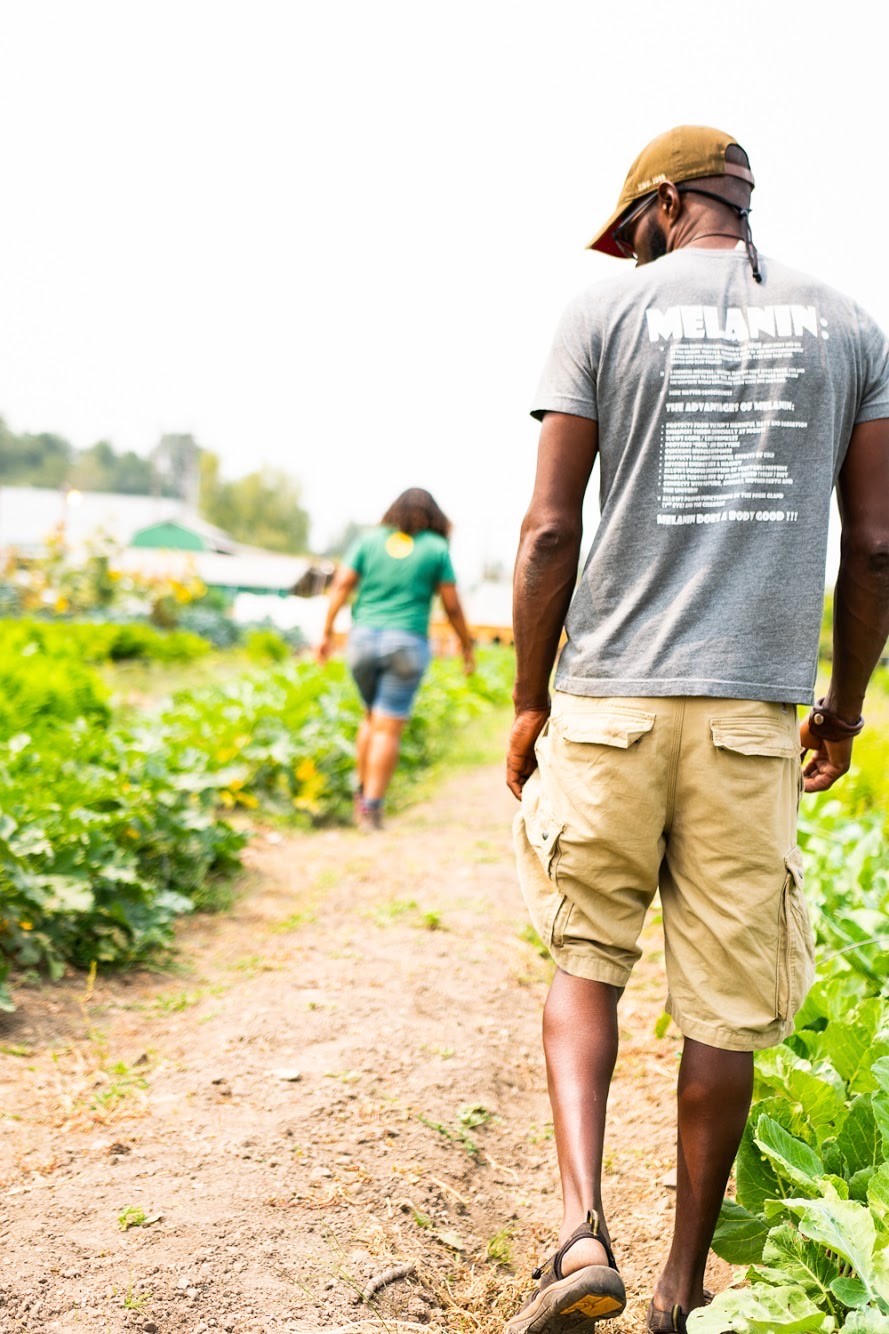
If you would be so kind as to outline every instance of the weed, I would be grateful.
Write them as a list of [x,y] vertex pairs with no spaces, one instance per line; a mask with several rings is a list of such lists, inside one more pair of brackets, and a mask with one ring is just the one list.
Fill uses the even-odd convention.
[[549,959],[549,952],[534,927],[529,923],[523,927],[519,934],[520,939],[531,946],[540,957],[544,959]]
[[90,1103],[92,1110],[101,1111],[109,1111],[115,1108],[135,1089],[146,1089],[148,1082],[143,1071],[118,1060],[98,1073],[107,1080],[107,1086],[94,1094]]
[[433,1121],[420,1114],[417,1119],[429,1128],[434,1130],[445,1138],[462,1146],[471,1157],[478,1157],[480,1153],[480,1148],[473,1138],[468,1134],[465,1128],[455,1128],[449,1127],[440,1122]]
[[139,1206],[127,1206],[118,1216],[118,1223],[121,1230],[125,1231],[132,1227],[140,1227],[145,1225],[147,1217],[144,1210]]
[[13,1044],[0,1044],[0,1053],[11,1056],[18,1057],[27,1057],[33,1055],[33,1048],[27,1046],[22,1044]]
[[422,1229],[430,1229],[432,1226],[432,1220],[430,1216],[414,1208],[413,1213],[414,1220],[417,1226]]
[[384,927],[400,920],[406,916],[419,910],[416,900],[396,899],[384,904],[378,905],[372,914],[373,919],[378,926]]
[[468,1129],[473,1129],[490,1123],[495,1115],[481,1104],[474,1104],[461,1107],[458,1111],[457,1118],[460,1124]]
[[308,909],[295,912],[289,916],[272,925],[270,930],[276,933],[282,933],[296,930],[303,926],[313,923],[317,920],[317,913]]
[[534,1123],[531,1124],[527,1137],[530,1143],[537,1143],[552,1140],[554,1136],[554,1125],[550,1122],[546,1122],[541,1126]]
[[435,931],[443,929],[442,918],[440,912],[432,910],[424,913],[422,919],[424,927],[428,930]]
[[317,875],[313,883],[313,888],[317,891],[323,891],[336,888],[340,882],[342,875],[340,870],[333,868],[326,868]]
[[156,997],[150,1004],[149,1011],[159,1015],[164,1015],[181,1012],[198,1003],[202,998],[203,993],[199,992],[190,993],[186,991]]
[[252,978],[265,971],[270,971],[274,968],[263,956],[256,954],[246,956],[234,963],[234,969],[248,978]]
[[150,1291],[146,1292],[137,1293],[133,1291],[132,1283],[129,1283],[127,1292],[124,1297],[123,1304],[124,1309],[131,1310],[141,1313],[145,1313],[153,1295]]
[[667,1035],[671,1022],[671,1015],[664,1011],[658,1018],[654,1026],[654,1034],[656,1038],[661,1039]]
[[512,1228],[508,1225],[491,1235],[486,1246],[486,1258],[490,1261],[504,1267],[509,1267],[512,1262],[512,1249],[511,1245],[512,1233]]

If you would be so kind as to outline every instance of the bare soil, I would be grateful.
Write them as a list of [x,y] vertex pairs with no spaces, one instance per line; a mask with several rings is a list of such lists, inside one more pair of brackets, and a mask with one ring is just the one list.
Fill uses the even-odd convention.
[[[176,973],[134,973],[18,989],[18,1012],[0,1019],[0,1330],[201,1334],[207,1331],[500,1331],[531,1285],[530,1269],[553,1248],[560,1199],[538,1029],[551,965],[530,944],[513,868],[509,823],[515,806],[496,767],[454,773],[432,796],[369,837],[347,829],[292,836],[258,828],[233,911],[184,923]],[[674,1193],[663,1181],[673,1162],[673,1093],[679,1045],[676,1033],[654,1036],[665,996],[658,924],[647,928],[647,953],[621,1004],[622,1049],[612,1093],[605,1193],[617,1254],[631,1299],[625,1317],[602,1326],[613,1334],[643,1331],[645,1308],[669,1237]],[[371,1278],[403,1262],[417,1267],[364,1306],[355,1299]],[[731,1271],[714,1260],[711,1285],[724,1287]]]

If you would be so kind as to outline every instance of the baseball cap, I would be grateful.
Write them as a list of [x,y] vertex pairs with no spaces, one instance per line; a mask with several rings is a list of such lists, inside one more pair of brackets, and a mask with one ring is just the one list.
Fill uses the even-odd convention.
[[725,160],[726,149],[730,146],[740,147],[732,136],[713,127],[684,125],[672,129],[654,139],[643,149],[630,168],[619,197],[615,210],[587,247],[614,256],[623,257],[612,239],[612,233],[620,218],[634,202],[655,190],[665,179],[677,183],[699,178],[725,175],[738,177],[753,187],[755,183],[753,173],[747,168]]

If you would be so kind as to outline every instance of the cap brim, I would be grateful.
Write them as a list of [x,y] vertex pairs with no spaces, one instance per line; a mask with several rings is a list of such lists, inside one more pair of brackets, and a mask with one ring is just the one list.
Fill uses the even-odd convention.
[[628,258],[618,248],[613,239],[613,231],[623,213],[627,211],[629,205],[623,202],[619,206],[586,247],[617,258]]

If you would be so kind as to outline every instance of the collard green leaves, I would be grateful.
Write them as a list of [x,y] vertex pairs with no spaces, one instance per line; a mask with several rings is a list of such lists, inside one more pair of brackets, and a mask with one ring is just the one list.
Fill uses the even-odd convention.
[[[822,806],[822,826],[803,833],[808,865],[807,883],[814,888],[820,962],[818,979],[798,1016],[795,1032],[780,1046],[757,1059],[756,1096],[736,1164],[737,1200],[725,1202],[713,1248],[733,1264],[750,1264],[750,1287],[723,1293],[705,1313],[694,1313],[688,1330],[830,1329],[889,1334],[889,959],[889,863],[881,819],[845,820],[836,801]],[[797,1318],[811,1323],[787,1324]]]

